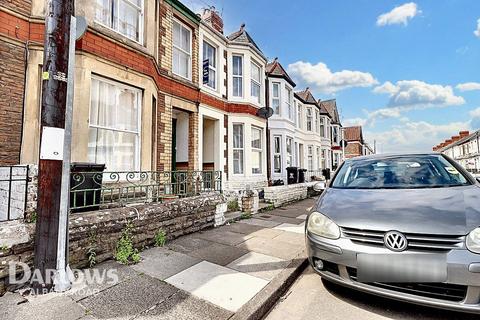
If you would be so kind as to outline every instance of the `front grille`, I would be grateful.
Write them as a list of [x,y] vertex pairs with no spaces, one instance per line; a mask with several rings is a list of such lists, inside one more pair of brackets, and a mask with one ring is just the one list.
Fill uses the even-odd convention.
[[[407,239],[408,245],[408,249],[416,250],[439,251],[448,251],[454,249],[460,249],[464,247],[464,235],[436,235],[426,234],[404,233]],[[354,243],[371,245],[380,247],[384,247],[384,239],[385,231],[380,231],[359,229],[342,227],[342,232],[345,237],[350,239]]]
[[[373,283],[368,283],[368,285],[403,293],[411,294],[419,296],[456,302],[460,302],[465,299],[468,286],[461,285],[442,283],[379,283],[375,282]],[[357,281],[357,271],[355,268],[347,267],[347,271],[351,280],[353,281]]]

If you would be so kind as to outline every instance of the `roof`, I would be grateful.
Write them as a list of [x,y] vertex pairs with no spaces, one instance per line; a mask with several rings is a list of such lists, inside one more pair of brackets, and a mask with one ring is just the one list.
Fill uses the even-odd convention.
[[297,85],[294,82],[290,77],[281,64],[279,63],[277,58],[275,58],[274,61],[268,63],[266,67],[266,72],[267,76],[284,78],[290,85],[295,86]]
[[251,45],[255,48],[261,53],[263,54],[261,50],[258,46],[253,39],[245,29],[245,24],[242,24],[239,30],[227,36],[227,39],[232,42],[237,43],[247,44]]
[[303,102],[309,104],[313,104],[318,106],[316,99],[313,96],[311,92],[308,87],[305,90],[297,92],[295,92],[295,95]]
[[351,127],[344,127],[344,139],[347,141],[358,141],[363,143],[363,136],[362,127],[360,126],[353,126]]
[[328,113],[332,119],[332,123],[336,124],[340,124],[340,119],[336,103],[336,99],[333,99],[329,100],[319,101],[320,106],[324,108]]
[[475,136],[480,136],[480,130],[478,130],[456,141],[438,149],[439,150],[443,151],[452,147],[460,145],[466,142],[472,140],[470,139],[477,137]]
[[167,0],[165,1],[171,5],[185,16],[194,23],[199,24],[201,20],[201,18],[186,6],[178,0]]

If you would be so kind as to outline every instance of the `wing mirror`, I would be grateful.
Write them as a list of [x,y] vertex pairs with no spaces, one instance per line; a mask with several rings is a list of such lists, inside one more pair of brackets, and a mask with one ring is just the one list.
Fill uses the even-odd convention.
[[317,192],[321,192],[326,189],[326,183],[324,182],[318,182],[313,185],[313,190]]

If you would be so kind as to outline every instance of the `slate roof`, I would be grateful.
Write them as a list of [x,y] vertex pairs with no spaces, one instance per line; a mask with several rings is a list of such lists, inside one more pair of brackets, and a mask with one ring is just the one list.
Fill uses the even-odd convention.
[[318,106],[316,99],[313,96],[311,92],[308,87],[305,90],[297,92],[295,92],[295,95],[303,102],[309,104],[313,104]]
[[360,126],[353,126],[351,127],[344,127],[344,139],[347,141],[358,141],[363,143],[363,138],[362,127]]
[[333,99],[329,100],[319,101],[320,106],[324,108],[328,113],[330,116],[332,120],[332,123],[336,124],[340,124],[340,119],[336,103],[336,99]]
[[242,24],[239,30],[227,36],[227,39],[232,42],[237,43],[249,44],[253,46],[260,52],[263,54],[261,50],[258,46],[253,39],[245,29],[245,24]]
[[267,76],[284,78],[287,82],[294,87],[296,85],[280,63],[279,63],[277,58],[275,58],[274,61],[268,63],[266,67],[266,72]]

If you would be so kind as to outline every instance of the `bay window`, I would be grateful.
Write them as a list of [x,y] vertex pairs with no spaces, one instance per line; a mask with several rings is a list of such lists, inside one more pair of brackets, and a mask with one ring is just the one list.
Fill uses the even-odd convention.
[[262,144],[263,146],[262,139],[262,129],[254,127],[252,127],[251,134],[252,135],[251,139],[252,157],[251,155],[252,161],[251,159],[252,167],[252,173],[254,174],[258,174],[262,173]]
[[287,108],[288,118],[289,119],[293,121],[294,114],[292,106],[292,89],[286,86],[285,88],[286,90],[286,104]]
[[144,0],[95,0],[95,20],[100,23],[133,40],[139,42],[143,42],[143,10]]
[[273,82],[272,85],[272,109],[274,110],[274,114],[279,115],[280,115],[280,83],[276,82]]
[[297,127],[299,128],[303,128],[302,121],[303,123],[302,112],[302,108],[300,103],[298,103],[297,106]]
[[256,102],[260,103],[261,85],[261,70],[260,66],[259,66],[253,62],[251,62],[251,96],[255,102]]
[[88,157],[90,163],[104,163],[108,171],[135,171],[140,170],[140,115],[142,96],[141,90],[108,80],[103,79],[93,76],[91,86],[91,94],[89,128]]
[[287,155],[286,162],[286,166],[289,167],[293,166],[293,139],[289,137],[287,137],[286,140],[286,157]]
[[319,132],[319,111],[317,110],[315,110],[315,130],[318,134]]
[[243,124],[233,124],[233,168],[234,174],[243,174],[244,170],[244,128]]
[[307,154],[308,170],[311,171],[313,170],[313,146],[309,145],[307,150]]
[[317,167],[320,171],[321,167],[321,151],[320,147],[317,147],[316,150],[317,163]]
[[179,22],[175,20],[173,22],[173,59],[172,63],[173,73],[187,79],[191,79],[192,58],[191,51],[192,53],[191,38],[191,30]]
[[203,44],[203,61],[208,60],[208,81],[206,85],[213,89],[216,89],[216,74],[217,69],[216,48],[208,43],[209,42],[204,41]]
[[320,136],[323,138],[325,138],[325,118],[323,117],[321,117],[320,122]]
[[243,97],[243,57],[241,56],[235,55],[232,57],[233,65],[233,96],[238,97]]
[[274,136],[274,172],[277,173],[281,173],[281,165],[282,161],[281,156],[281,136]]
[[307,111],[306,119],[307,125],[307,131],[312,131],[312,110],[309,106],[306,111]]

